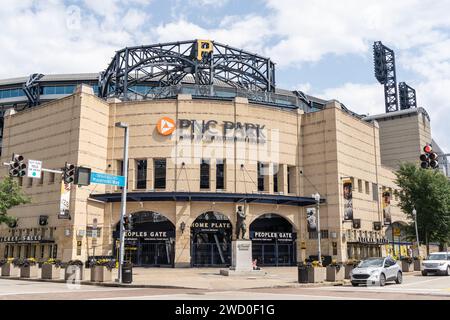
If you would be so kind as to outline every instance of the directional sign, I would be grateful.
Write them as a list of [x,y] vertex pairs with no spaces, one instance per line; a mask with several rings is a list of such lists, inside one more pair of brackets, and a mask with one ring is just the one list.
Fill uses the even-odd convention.
[[28,171],[27,176],[31,178],[35,178],[39,179],[41,178],[42,166],[42,161],[34,160],[28,160]]
[[123,176],[118,176],[101,173],[93,172],[91,172],[91,183],[96,184],[112,185],[114,186],[125,187],[125,177]]

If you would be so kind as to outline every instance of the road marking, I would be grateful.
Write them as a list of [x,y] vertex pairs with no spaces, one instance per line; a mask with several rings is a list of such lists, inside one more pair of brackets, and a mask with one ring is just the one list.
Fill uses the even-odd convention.
[[[237,292],[228,291],[224,292],[210,292],[203,295],[185,294],[148,295],[140,296],[111,297],[105,298],[93,298],[88,300],[199,300],[215,300],[219,299],[238,300],[242,299],[237,294]],[[252,300],[308,300],[315,299],[326,300],[324,299],[333,300],[379,300],[381,299],[371,298],[349,297],[322,295],[296,294],[258,293],[252,293],[252,296],[246,296],[245,299]],[[228,296],[232,294],[232,298]]]

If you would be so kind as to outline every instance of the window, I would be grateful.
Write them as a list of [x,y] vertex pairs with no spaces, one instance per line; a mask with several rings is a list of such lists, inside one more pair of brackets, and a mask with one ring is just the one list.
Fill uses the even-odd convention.
[[373,201],[378,201],[379,199],[378,188],[378,184],[374,183],[372,185],[372,189]]
[[294,184],[295,178],[295,167],[293,166],[288,166],[287,171],[287,179],[288,193],[293,193],[295,192],[293,184]]
[[6,244],[4,254],[4,258],[8,258],[9,252],[9,246],[7,245]]
[[358,192],[361,193],[363,192],[362,187],[362,180],[358,179]]
[[216,163],[216,189],[219,190],[224,190],[225,188],[225,159],[218,159]]
[[272,192],[276,193],[279,192],[278,181],[279,183],[278,176],[279,170],[279,166],[278,164],[274,164],[273,167],[273,187],[274,191]]
[[28,178],[27,181],[27,187],[32,187],[33,185],[33,178]]
[[154,162],[154,188],[157,189],[165,189],[166,187],[166,159],[155,159]]
[[137,174],[136,179],[136,189],[146,189],[147,187],[147,160],[136,160],[136,170]]
[[55,244],[54,246],[53,244],[53,249],[52,258],[55,259],[57,258],[57,244]]
[[19,177],[18,180],[18,182],[19,186],[23,186],[23,177]]
[[370,194],[370,187],[369,182],[366,181],[365,184],[365,190],[366,194]]
[[205,159],[203,159],[201,160],[200,169],[200,189],[209,189],[210,187],[210,165],[209,160]]
[[[91,227],[87,227],[86,234],[87,237],[93,237],[93,228]],[[97,234],[96,238],[100,238],[101,236],[101,228],[97,228],[96,231],[97,229]]]
[[43,185],[44,179],[44,172],[41,172],[41,176],[39,180],[38,181],[38,185],[41,186]]
[[36,258],[36,250],[37,246],[35,245],[32,246],[31,256],[32,258]]
[[55,173],[48,173],[49,184],[51,184],[55,183]]
[[45,248],[44,244],[43,246],[42,244],[40,247],[40,257],[41,259],[44,258]]
[[257,165],[257,177],[258,183],[257,181],[258,191],[263,191],[265,190],[264,185],[264,176],[263,172],[264,168],[264,164],[260,162],[258,162]]
[[[328,239],[329,237],[329,231],[327,230],[321,230],[321,239]],[[318,235],[317,231],[310,231],[309,234],[309,239],[318,239]]]

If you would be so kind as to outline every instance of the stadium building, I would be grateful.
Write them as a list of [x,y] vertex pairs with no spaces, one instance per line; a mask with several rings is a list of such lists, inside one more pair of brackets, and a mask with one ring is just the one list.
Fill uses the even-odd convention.
[[[231,263],[231,242],[235,235],[236,214],[240,209],[246,213],[246,234],[253,242],[253,256],[261,266],[288,266],[318,254],[317,219],[320,211],[321,249],[326,261],[386,255],[394,248],[397,254],[406,254],[406,247],[399,226],[406,224],[406,216],[398,209],[394,170],[398,163],[393,160],[418,161],[422,143],[432,143],[429,118],[424,109],[416,108],[370,117],[356,114],[337,101],[326,101],[300,92],[278,89],[275,84],[275,65],[270,59],[212,41],[195,40],[129,48],[118,51],[106,71],[96,74],[41,75],[0,81],[0,103],[2,115],[2,162],[9,162],[13,153],[23,155],[26,159],[41,160],[45,169],[60,170],[67,163],[90,168],[95,172],[122,176],[124,130],[114,125],[119,122],[128,123],[130,132],[127,214],[132,224],[126,234],[126,258],[138,266],[167,266],[172,267],[225,266]],[[94,256],[117,256],[121,187],[92,183],[88,186],[63,185],[60,173],[44,172],[40,179],[24,177],[17,179],[25,193],[31,197],[32,203],[11,209],[9,214],[18,218],[16,225],[0,226],[0,255],[6,257],[30,257],[86,260]],[[410,142],[403,144],[396,131],[409,130]],[[66,196],[68,200],[65,210],[63,203]]]

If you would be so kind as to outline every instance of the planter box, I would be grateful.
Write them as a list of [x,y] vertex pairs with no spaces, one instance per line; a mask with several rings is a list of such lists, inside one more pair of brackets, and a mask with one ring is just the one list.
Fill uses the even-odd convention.
[[51,280],[60,279],[61,277],[61,272],[62,268],[58,268],[54,265],[50,264],[43,264],[42,267],[41,279],[47,279]]
[[422,261],[420,260],[414,260],[414,271],[422,271]]
[[344,268],[344,279],[348,279],[352,278],[350,277],[350,273],[354,268],[354,266],[352,265],[345,265]]
[[83,266],[69,265],[65,268],[64,279],[65,280],[75,281],[79,281],[83,280]]
[[326,268],[324,267],[312,267],[307,269],[308,271],[308,282],[311,283],[317,283],[324,282],[326,279]]
[[413,272],[414,270],[414,263],[409,263],[406,261],[401,261],[401,266],[402,272]]
[[344,266],[343,266],[339,268],[335,266],[327,266],[326,269],[326,281],[330,281],[333,282],[338,281],[342,281],[344,280],[345,272]]
[[23,278],[37,278],[39,269],[38,265],[34,265],[34,266],[25,266],[20,268],[20,277]]
[[14,277],[20,277],[20,267],[17,267],[15,266],[11,263],[7,263],[3,265],[1,269],[1,276]]
[[91,282],[111,282],[112,280],[112,270],[108,270],[106,267],[102,266],[95,266],[91,268]]

